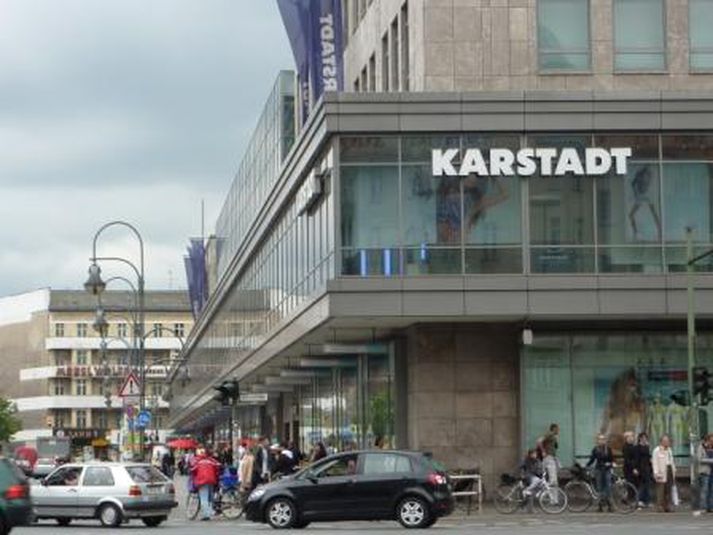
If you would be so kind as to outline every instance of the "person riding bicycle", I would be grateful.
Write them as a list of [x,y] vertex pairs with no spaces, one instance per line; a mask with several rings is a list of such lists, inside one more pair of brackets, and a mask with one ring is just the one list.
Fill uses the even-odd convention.
[[544,478],[544,469],[543,464],[538,455],[537,449],[529,449],[521,466],[521,472],[527,486],[523,492],[524,497],[531,497]]
[[611,491],[611,473],[614,466],[613,453],[607,442],[607,438],[604,434],[597,435],[597,444],[591,452],[587,467],[594,465],[594,470],[596,486],[599,497],[598,512],[603,512],[603,506],[606,505],[609,512],[612,512]]

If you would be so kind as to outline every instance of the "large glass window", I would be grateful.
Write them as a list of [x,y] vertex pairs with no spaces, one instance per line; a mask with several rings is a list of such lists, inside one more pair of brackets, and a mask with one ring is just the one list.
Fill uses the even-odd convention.
[[713,0],[689,0],[689,25],[690,47],[690,67],[694,70],[713,70],[713,32],[710,31],[713,26]]
[[[533,177],[529,182],[530,238],[531,246],[531,270],[536,273],[581,272],[593,272],[595,267],[594,258],[594,202],[593,198],[594,186],[592,178],[568,174],[563,176]],[[583,162],[585,148],[590,145],[589,138],[580,136],[533,136],[530,141],[533,146],[558,148],[576,147]]]
[[657,71],[666,69],[666,62],[664,0],[614,0],[614,37],[615,55],[614,66],[617,71]]
[[343,258],[345,271],[350,274],[369,275],[391,275],[398,271],[397,249],[399,241],[399,217],[398,208],[399,172],[397,166],[361,166],[359,167],[343,167],[342,172],[342,243],[345,248]]
[[589,0],[539,0],[537,17],[538,31],[539,65],[541,70],[573,70],[578,71],[590,69]]
[[[525,424],[526,445],[534,444],[546,431],[551,423],[560,423],[559,457],[564,466],[588,458],[597,434],[607,434],[617,455],[622,448],[624,431],[647,432],[655,446],[663,433],[671,434],[675,454],[681,463],[687,462],[690,415],[687,394],[687,360],[685,335],[665,334],[604,334],[547,336],[536,337],[533,345],[525,347],[523,356]],[[697,359],[700,365],[710,367],[713,363],[713,336],[700,336],[698,343]],[[712,420],[706,415],[702,429],[711,429]]]

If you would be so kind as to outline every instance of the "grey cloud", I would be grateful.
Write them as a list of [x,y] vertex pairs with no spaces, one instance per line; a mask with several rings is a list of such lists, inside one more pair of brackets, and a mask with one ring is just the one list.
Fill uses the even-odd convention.
[[292,67],[292,59],[274,0],[3,0],[0,21],[0,219],[4,251],[0,253],[0,295],[46,285],[76,287],[84,276],[91,231],[112,217],[133,220],[146,232],[151,259],[149,285],[166,286],[168,269],[173,271],[174,284],[183,281],[182,256],[187,237],[199,233],[199,199],[208,199],[207,225],[210,230],[278,69]]

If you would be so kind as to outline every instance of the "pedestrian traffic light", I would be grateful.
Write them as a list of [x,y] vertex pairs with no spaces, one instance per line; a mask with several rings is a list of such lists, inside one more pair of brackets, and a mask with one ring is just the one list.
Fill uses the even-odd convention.
[[710,400],[710,379],[711,377],[706,367],[695,367],[693,370],[693,392],[694,396],[699,396],[700,405],[704,406],[708,404]]
[[224,381],[221,385],[212,387],[218,392],[213,399],[219,402],[224,406],[230,405],[239,398],[239,385],[237,379]]

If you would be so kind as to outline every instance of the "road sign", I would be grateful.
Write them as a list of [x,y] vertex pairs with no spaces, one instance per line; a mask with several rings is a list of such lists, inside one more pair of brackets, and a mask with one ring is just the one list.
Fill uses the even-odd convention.
[[151,420],[151,414],[148,410],[144,410],[139,413],[136,419],[136,426],[141,428],[145,428],[150,426]]
[[126,378],[119,392],[119,396],[123,398],[128,397],[139,397],[141,390],[139,381],[136,375],[132,371]]

